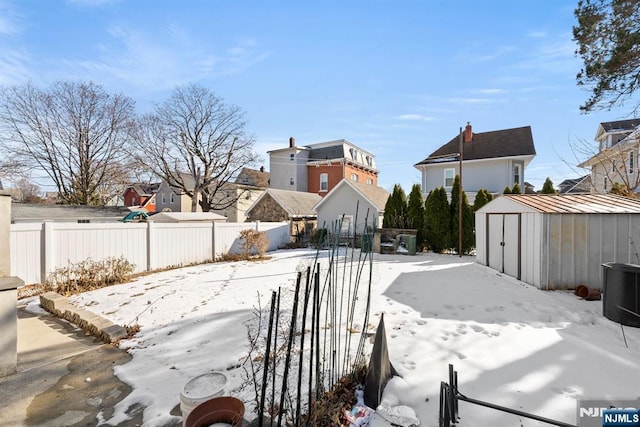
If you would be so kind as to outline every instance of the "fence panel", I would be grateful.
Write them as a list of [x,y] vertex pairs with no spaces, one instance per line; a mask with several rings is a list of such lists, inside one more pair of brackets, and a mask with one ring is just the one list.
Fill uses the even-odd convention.
[[51,266],[48,266],[48,271],[88,259],[99,260],[111,257],[123,257],[136,266],[134,272],[142,272],[147,270],[147,223],[142,223],[51,223],[53,227],[53,243],[46,243],[46,250],[51,252]]
[[289,242],[289,223],[153,223],[69,223],[48,221],[43,223],[12,224],[10,242],[12,275],[19,276],[26,284],[41,283],[45,278],[41,277],[42,271],[51,272],[57,268],[89,259],[99,260],[111,257],[123,257],[136,266],[133,272],[142,272],[154,269],[205,262],[226,253],[239,253],[241,249],[240,231],[249,228],[267,232],[269,239],[269,251],[276,250]]
[[151,262],[151,269],[200,263],[213,260],[213,222],[203,222],[201,223],[155,223],[153,227],[154,255]]
[[29,284],[40,283],[41,279],[42,261],[42,249],[41,245],[42,239],[42,223],[26,223],[22,224],[10,224],[10,243],[11,275],[16,276],[23,280],[25,284]]
[[268,251],[273,251],[278,249],[289,243],[290,243],[290,228],[288,222],[257,222],[257,230],[266,232],[269,239],[269,246]]
[[242,242],[239,236],[241,231],[245,229],[255,229],[255,223],[215,223],[215,256],[217,257],[221,255],[230,253],[235,254],[241,252],[241,246]]

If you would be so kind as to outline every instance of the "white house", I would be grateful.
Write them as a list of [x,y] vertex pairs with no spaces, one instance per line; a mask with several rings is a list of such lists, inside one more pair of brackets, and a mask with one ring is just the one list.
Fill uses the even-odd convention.
[[341,224],[341,233],[346,234],[347,232],[359,234],[363,232],[366,227],[381,228],[385,205],[390,195],[384,188],[344,179],[313,207],[318,216],[318,227],[334,231]]
[[590,170],[591,193],[606,193],[610,191],[614,183],[622,184],[635,191],[640,185],[640,174],[638,167],[640,140],[640,119],[624,120],[600,123],[595,138],[598,145],[598,151],[591,157],[577,166]]
[[525,170],[536,154],[530,126],[479,133],[474,133],[469,123],[462,134],[454,137],[415,166],[422,174],[422,190],[425,198],[432,189],[444,187],[449,195],[454,182],[455,176],[460,174],[460,159],[459,154],[462,150],[462,186],[471,204],[475,200],[475,196],[480,189],[484,189],[491,193],[501,194],[506,187],[512,187],[517,183],[524,193]]

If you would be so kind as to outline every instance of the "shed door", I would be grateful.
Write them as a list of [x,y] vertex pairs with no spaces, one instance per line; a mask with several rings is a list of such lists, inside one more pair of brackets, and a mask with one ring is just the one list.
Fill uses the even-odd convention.
[[501,272],[520,279],[520,259],[521,255],[520,244],[520,223],[521,217],[517,212],[512,214],[487,214],[487,258],[489,266]]

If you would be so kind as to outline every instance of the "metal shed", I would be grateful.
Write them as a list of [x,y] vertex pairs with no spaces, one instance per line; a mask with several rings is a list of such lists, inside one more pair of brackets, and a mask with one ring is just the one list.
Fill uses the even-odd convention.
[[476,212],[476,261],[542,289],[573,289],[580,284],[599,289],[602,287],[602,263],[609,262],[640,264],[640,201],[616,195],[526,194],[500,196]]

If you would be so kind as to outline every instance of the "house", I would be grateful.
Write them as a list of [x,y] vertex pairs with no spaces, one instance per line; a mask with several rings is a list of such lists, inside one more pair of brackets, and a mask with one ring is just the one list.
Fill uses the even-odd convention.
[[302,146],[296,145],[295,139],[291,136],[288,147],[269,151],[271,180],[270,187],[278,189],[316,193],[323,197],[327,195],[343,178],[373,186],[377,186],[378,171],[376,167],[374,155],[344,139]]
[[476,225],[476,261],[541,289],[573,289],[580,284],[597,289],[602,289],[602,264],[607,262],[640,264],[640,200],[609,194],[521,194],[500,196],[478,210],[475,215]]
[[147,184],[139,184],[134,184],[126,188],[122,196],[124,202],[124,206],[132,208],[138,208],[143,209],[150,213],[156,212],[156,193],[161,183]]
[[525,170],[536,154],[530,126],[479,133],[474,133],[469,122],[462,134],[454,137],[415,166],[422,174],[422,189],[425,199],[431,190],[442,187],[450,194],[454,182],[455,176],[460,174],[460,163],[459,154],[462,150],[462,186],[471,204],[475,200],[475,196],[481,188],[495,194],[501,194],[507,186],[511,188],[517,183],[522,189],[525,181]]
[[640,118],[600,123],[594,139],[598,145],[598,152],[590,158],[577,166],[590,170],[592,193],[606,193],[610,191],[614,183],[623,184],[634,191],[640,184],[640,174],[638,170],[638,157],[640,142]]
[[571,179],[567,179],[563,181],[558,185],[560,194],[587,194],[591,193],[591,175],[585,175],[579,178]]
[[[269,184],[269,172],[265,172],[263,167],[259,170],[243,168],[238,174],[233,182],[225,182],[215,193],[213,203],[220,209],[212,209],[212,211],[227,218],[229,222],[244,222],[246,218],[244,214],[251,205]],[[156,196],[156,208],[158,212],[166,211],[177,212],[192,212],[192,199],[186,193],[163,182],[159,187]],[[187,188],[193,188],[195,183],[193,177],[188,174],[183,174],[182,178]],[[201,212],[202,208],[198,203],[196,212]]]
[[525,181],[524,184],[524,193],[527,194],[534,194],[536,193],[534,185],[530,183]]
[[364,183],[345,179],[338,183],[327,195],[315,205],[314,209],[317,213],[318,227],[327,229],[331,231],[338,231],[338,225],[340,234],[361,234],[366,228],[381,228],[386,202],[390,195],[385,189]]
[[299,241],[310,234],[317,226],[317,215],[313,208],[322,198],[318,194],[270,188],[263,192],[247,211],[246,215],[249,221],[279,222],[286,221],[290,223],[290,234],[292,241]]
[[212,211],[224,216],[231,222],[245,222],[247,219],[246,212],[259,197],[264,193],[265,189],[269,187],[270,173],[265,171],[263,166],[258,170],[244,167],[240,172],[233,183],[229,182],[224,184],[214,199],[216,204],[224,207],[220,209],[213,209]]

